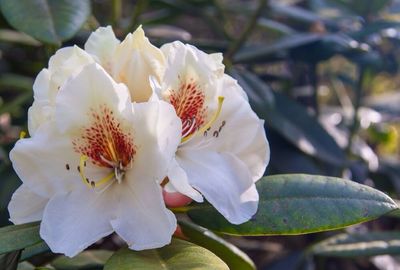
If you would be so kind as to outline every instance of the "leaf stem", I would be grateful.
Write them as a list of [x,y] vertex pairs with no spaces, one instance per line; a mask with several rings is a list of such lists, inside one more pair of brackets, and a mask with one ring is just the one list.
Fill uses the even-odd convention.
[[122,1],[120,0],[112,0],[112,14],[111,23],[114,29],[115,28],[118,26],[120,18],[121,18],[122,10]]
[[228,49],[227,53],[225,55],[225,62],[227,63],[231,63],[232,59],[235,54],[242,46],[250,35],[254,29],[259,17],[261,16],[262,12],[267,5],[268,1],[269,0],[259,0],[259,2],[258,6],[256,10],[250,19],[244,30],[239,37],[239,38],[234,41]]
[[366,75],[366,71],[362,66],[358,66],[358,75],[357,84],[355,88],[355,98],[353,108],[353,117],[349,132],[348,143],[346,150],[346,154],[350,155],[353,142],[355,136],[359,128],[359,119],[358,115],[359,109],[361,105],[361,101],[363,93],[363,83]]
[[139,22],[139,17],[143,12],[146,8],[148,4],[148,0],[138,0],[133,12],[130,23],[129,24],[125,32],[126,32],[126,34],[132,31],[138,26]]

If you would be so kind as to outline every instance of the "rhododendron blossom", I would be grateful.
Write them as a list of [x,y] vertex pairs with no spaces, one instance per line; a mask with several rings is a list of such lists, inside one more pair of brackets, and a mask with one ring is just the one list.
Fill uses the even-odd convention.
[[177,191],[199,202],[203,200],[201,194],[220,212],[232,223],[239,224],[248,220],[255,214],[258,204],[258,194],[254,183],[261,178],[269,161],[269,146],[265,134],[263,123],[250,108],[246,94],[233,78],[225,74],[221,54],[207,54],[190,45],[185,45],[179,41],[164,45],[161,49],[166,57],[167,63],[165,74],[160,85],[153,83],[154,90],[160,98],[172,104],[182,123],[181,143],[176,154],[176,158],[169,170],[168,177],[169,181],[165,188],[171,192]]
[[257,212],[258,198],[255,182],[262,176],[269,161],[269,147],[262,122],[251,109],[245,93],[233,78],[225,74],[221,54],[207,54],[192,46],[176,42],[164,45],[160,50],[151,44],[140,27],[121,42],[115,36],[111,27],[101,27],[90,35],[83,50],[76,46],[63,48],[50,58],[49,65],[38,74],[34,84],[34,102],[29,110],[28,119],[29,138],[21,138],[10,153],[13,166],[23,183],[14,194],[9,205],[10,220],[15,224],[41,220],[40,235],[53,251],[73,256],[103,237],[115,232],[126,241],[131,249],[139,250],[160,247],[169,243],[176,228],[176,218],[166,207],[162,196],[169,193],[182,194],[200,203],[204,196],[230,223],[239,224],[250,219]]
[[165,62],[164,57],[161,51],[150,43],[140,26],[134,33],[128,34],[125,39],[121,42],[116,38],[110,26],[106,27],[101,27],[92,33],[85,44],[85,50],[76,46],[63,48],[57,51],[55,55],[50,58],[48,68],[43,69],[38,75],[33,86],[34,94],[34,102],[29,111],[28,126],[30,135],[33,135],[40,124],[50,119],[54,116],[54,110],[55,98],[59,89],[71,75],[77,74],[87,65],[97,61],[103,68],[116,82],[123,83],[127,86],[131,96],[132,101],[141,102],[147,101],[152,92],[148,77],[159,80],[164,72]]
[[162,101],[156,101],[141,103],[132,103],[129,91],[125,85],[116,83],[97,63],[84,66],[81,71],[67,80],[55,95],[54,118],[39,125],[33,137],[19,140],[10,155],[15,170],[23,182],[22,186],[15,192],[9,205],[10,219],[15,224],[24,223],[41,219],[40,235],[53,251],[73,256],[98,240],[114,231],[124,239],[132,249],[136,250],[160,247],[169,243],[176,226],[175,216],[164,205],[161,188],[158,182],[164,178],[180,140],[181,124],[172,106]]

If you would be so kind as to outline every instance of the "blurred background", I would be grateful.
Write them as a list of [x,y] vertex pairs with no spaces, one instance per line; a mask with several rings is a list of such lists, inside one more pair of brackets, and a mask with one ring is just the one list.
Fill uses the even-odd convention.
[[[75,44],[82,47],[91,31],[99,26],[112,25],[120,40],[139,25],[144,27],[146,34],[156,46],[175,40],[182,40],[208,52],[223,52],[227,72],[238,80],[249,96],[249,101],[259,117],[265,119],[265,126],[271,149],[271,161],[266,174],[303,173],[342,177],[376,188],[397,199],[400,193],[400,91],[399,61],[400,57],[400,0],[378,0],[363,1],[349,0],[175,0],[47,1],[54,14],[48,15],[42,6],[46,1],[29,0],[19,1],[0,0],[0,33],[0,227],[9,224],[7,206],[13,192],[21,183],[13,171],[7,155],[22,131],[27,131],[27,111],[33,100],[32,85],[35,77],[42,68],[47,67],[48,59],[58,48]],[[344,270],[367,269],[400,269],[400,243],[391,240],[400,236],[399,215],[394,214],[368,223],[350,227],[345,230],[298,236],[227,238],[251,257],[259,269],[271,270],[280,269],[340,269]],[[388,247],[365,252],[346,252],[346,246],[324,249],[319,242],[328,238],[334,243],[351,242],[360,245],[364,242],[346,238],[347,233],[364,232],[371,242],[377,234],[380,240],[374,243],[379,247]]]

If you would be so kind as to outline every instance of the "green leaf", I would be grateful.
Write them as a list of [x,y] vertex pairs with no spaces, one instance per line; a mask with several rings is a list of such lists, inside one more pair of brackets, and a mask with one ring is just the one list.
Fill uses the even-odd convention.
[[400,255],[400,232],[369,232],[362,234],[339,234],[325,240],[311,247],[310,251],[313,255],[336,257],[349,257],[372,256],[389,254],[392,255]]
[[375,189],[347,180],[331,177],[300,174],[290,174],[286,175],[274,175],[265,177],[257,182],[257,188],[260,196],[258,212],[251,220],[240,225],[231,224],[211,206],[203,204],[188,210],[189,217],[196,223],[217,232],[235,235],[293,235],[317,232],[337,229],[374,219],[398,208],[396,203],[385,194]]
[[133,251],[126,248],[120,250],[113,254],[106,264],[103,270],[129,270],[133,269],[137,270],[158,269],[164,269],[185,270],[189,269],[194,270],[211,269],[216,270],[229,269],[224,262],[210,251],[198,246],[182,240],[173,239],[171,244],[162,248],[142,251]]
[[20,260],[22,261],[30,258],[36,255],[50,251],[50,249],[47,244],[43,241],[25,248],[22,252]]
[[244,88],[249,97],[250,104],[259,117],[266,121],[266,126],[272,128],[281,135],[305,153],[336,166],[341,167],[345,165],[346,159],[344,152],[335,141],[319,123],[317,119],[309,114],[303,106],[279,93],[273,91],[262,81],[254,74],[247,72],[239,73],[233,70],[232,74]]
[[252,260],[242,251],[232,244],[219,237],[211,231],[192,223],[184,221],[180,221],[179,224],[182,231],[185,236],[189,238],[189,241],[193,243],[203,247],[211,251],[225,261],[228,266],[230,270],[252,270],[256,268]]
[[18,270],[35,270],[35,266],[28,262],[21,262],[23,263],[19,263],[17,269]]
[[85,251],[72,258],[67,257],[65,256],[61,256],[55,259],[51,264],[51,265],[58,270],[66,270],[85,269],[89,269],[97,267],[102,267],[111,256],[113,252],[105,250],[92,250],[88,251]]
[[321,39],[321,36],[317,34],[308,34],[302,33],[300,34],[295,34],[286,36],[271,44],[267,45],[262,45],[255,47],[245,47],[242,49],[235,55],[234,60],[235,63],[252,63],[263,62],[267,60],[274,59],[278,56],[284,56],[289,52],[287,51],[296,47],[315,42]]
[[0,255],[0,269],[5,270],[16,270],[18,266],[18,264],[19,258],[21,253],[20,250],[16,250],[18,251],[12,251],[12,252]]
[[39,231],[39,222],[30,223],[19,225],[13,225],[1,228],[0,229],[0,254],[1,254],[21,249],[38,243],[44,241],[40,238]]
[[87,0],[21,0],[17,1],[9,0],[0,0],[0,7],[2,12],[8,23],[18,30],[24,32],[40,41],[56,45],[60,45],[62,41],[69,39],[79,30],[86,21],[90,13],[90,2]]

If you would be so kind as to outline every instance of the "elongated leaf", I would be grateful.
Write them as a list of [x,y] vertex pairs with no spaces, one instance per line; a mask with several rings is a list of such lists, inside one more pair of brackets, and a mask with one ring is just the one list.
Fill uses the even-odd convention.
[[87,269],[91,269],[97,267],[102,267],[111,256],[113,252],[104,250],[93,250],[89,251],[85,251],[72,258],[69,258],[65,256],[61,256],[55,259],[51,264],[51,265],[58,270],[66,270]]
[[251,259],[242,251],[232,244],[219,237],[215,234],[209,230],[195,224],[183,221],[180,221],[179,224],[185,236],[188,237],[191,242],[201,246],[211,251],[225,261],[228,266],[230,270],[251,270],[255,269],[255,266]]
[[171,244],[162,248],[142,251],[140,252],[130,250],[126,248],[118,251],[109,259],[104,268],[104,270],[129,270],[133,269],[137,270],[158,269],[164,269],[185,270],[189,269],[193,270],[210,269],[216,270],[229,269],[223,261],[211,252],[206,249],[182,240],[173,240]]
[[90,13],[90,2],[87,0],[21,0],[17,1],[11,0],[1,0],[0,5],[1,11],[8,22],[17,29],[43,42],[59,45],[64,40],[71,38],[82,26],[87,19]]
[[316,255],[322,256],[341,257],[349,257],[370,256],[383,255],[387,254],[396,255],[400,254],[400,232],[368,232],[370,233],[358,234],[340,234],[327,239],[313,246],[309,251],[310,252]]
[[315,42],[321,39],[321,36],[316,34],[295,34],[288,36],[286,36],[279,40],[269,45],[262,45],[255,47],[245,47],[238,52],[234,58],[234,61],[238,63],[262,62],[271,58],[275,58],[277,54],[278,55],[286,55],[290,49],[303,45]]
[[17,269],[18,270],[35,270],[35,266],[28,262],[21,262],[23,263],[19,263]]
[[38,221],[33,223],[29,223],[20,225],[14,225],[0,228],[0,254],[1,254],[21,249],[38,243],[42,241],[39,234],[39,225]]
[[385,194],[375,189],[347,180],[331,177],[297,174],[277,175],[265,177],[257,182],[257,188],[260,195],[258,212],[251,220],[240,225],[232,225],[210,205],[201,205],[188,210],[188,215],[197,224],[218,232],[235,235],[292,235],[331,230],[340,228],[374,219],[398,208],[396,203]]
[[268,127],[272,128],[305,153],[318,158],[329,163],[340,167],[345,165],[346,159],[344,152],[330,135],[323,128],[315,117],[311,116],[303,106],[279,93],[273,91],[255,75],[248,72],[242,72],[240,73],[233,71],[232,74],[244,88],[248,95],[250,103],[258,116],[266,121]]
[[18,250],[16,251],[12,251],[12,252],[0,255],[0,269],[5,270],[16,270],[18,265],[19,258],[21,253],[22,252]]
[[50,249],[47,244],[43,241],[25,248],[22,252],[20,260],[22,261],[30,258],[36,255],[50,251]]

